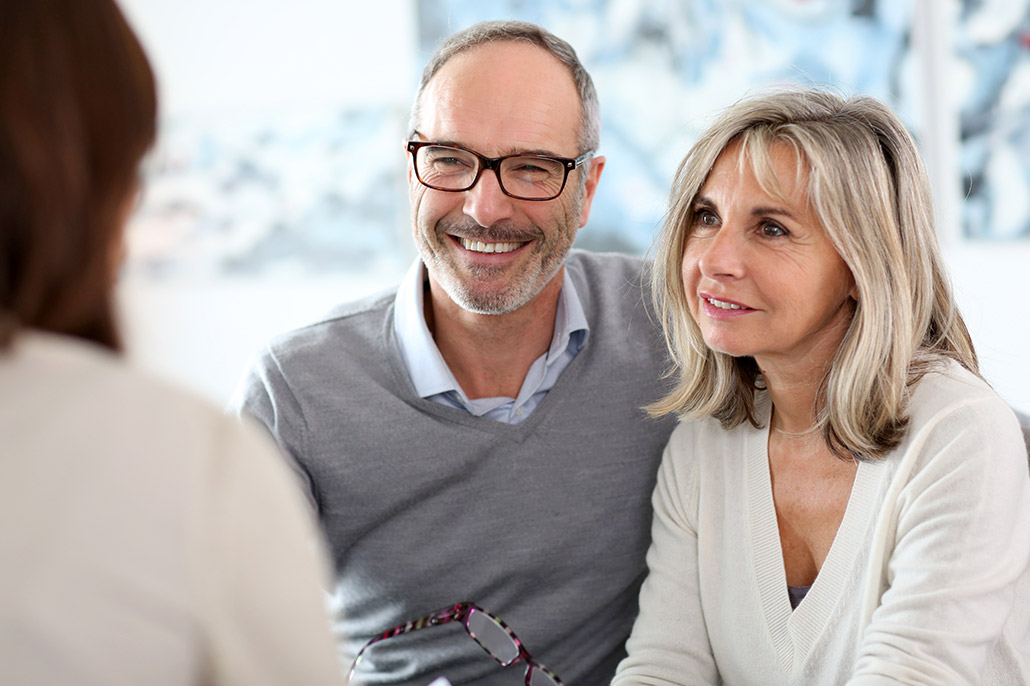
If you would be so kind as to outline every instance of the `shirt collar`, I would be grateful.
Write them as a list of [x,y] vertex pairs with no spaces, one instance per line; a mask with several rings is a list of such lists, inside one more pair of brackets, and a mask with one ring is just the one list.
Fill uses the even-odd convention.
[[[393,325],[402,357],[417,394],[423,398],[452,391],[468,402],[442,356],[425,322],[424,312],[427,274],[421,259],[416,258],[401,282],[395,297]],[[589,331],[587,319],[575,286],[566,268],[556,312],[554,334],[546,356],[548,366],[558,359],[570,346],[570,339],[576,352],[584,344]]]

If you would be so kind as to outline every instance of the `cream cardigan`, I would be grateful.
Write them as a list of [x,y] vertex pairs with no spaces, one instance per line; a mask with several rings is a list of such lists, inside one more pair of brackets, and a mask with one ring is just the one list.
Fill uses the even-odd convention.
[[[926,375],[912,395],[910,427],[902,444],[882,461],[860,463],[841,527],[814,585],[796,611],[790,610],[766,453],[768,430],[745,425],[725,432],[715,420],[681,423],[669,441],[657,481],[652,545],[648,555],[649,575],[641,591],[641,610],[613,686],[686,684],[825,685],[836,684],[993,684],[1011,686],[1030,683],[1030,481],[1024,444],[1014,415],[986,384],[952,362],[942,372]],[[768,397],[762,393],[759,410],[765,427],[771,410]]]
[[74,684],[78,686],[183,686],[187,684],[267,686],[343,684],[322,595],[329,571],[318,547],[314,522],[270,438],[188,395],[144,377],[96,346],[57,336],[24,333],[0,358],[0,639],[0,683],[23,686]]

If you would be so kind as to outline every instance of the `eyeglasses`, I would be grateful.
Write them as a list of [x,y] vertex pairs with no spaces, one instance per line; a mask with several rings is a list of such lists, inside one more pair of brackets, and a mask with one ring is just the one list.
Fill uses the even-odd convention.
[[528,154],[519,154],[490,158],[470,149],[454,145],[408,140],[405,146],[412,156],[416,178],[424,185],[435,190],[453,192],[467,191],[475,186],[484,170],[489,169],[495,171],[500,188],[504,194],[520,200],[545,201],[557,198],[564,189],[569,173],[583,164],[594,152],[589,151],[575,158]]
[[501,619],[472,603],[462,602],[437,611],[429,615],[395,627],[371,639],[358,652],[348,673],[346,681],[350,681],[364,652],[372,645],[382,640],[423,628],[440,625],[456,621],[461,623],[470,637],[503,666],[508,666],[522,659],[526,662],[525,686],[565,686],[556,674],[534,660],[511,629]]

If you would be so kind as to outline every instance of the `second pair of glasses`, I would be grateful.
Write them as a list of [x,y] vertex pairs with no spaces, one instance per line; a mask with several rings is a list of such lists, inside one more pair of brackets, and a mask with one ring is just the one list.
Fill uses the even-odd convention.
[[534,660],[513,631],[499,618],[471,602],[461,602],[434,612],[426,616],[388,630],[368,641],[358,652],[348,673],[348,683],[352,678],[365,651],[379,641],[423,628],[455,622],[460,622],[469,636],[502,666],[509,666],[521,660],[526,664],[525,686],[565,686],[560,678],[553,672]]

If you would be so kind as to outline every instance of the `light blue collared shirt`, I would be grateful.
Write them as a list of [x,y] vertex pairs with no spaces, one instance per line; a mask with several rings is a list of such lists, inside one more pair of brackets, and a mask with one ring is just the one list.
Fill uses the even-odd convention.
[[557,306],[553,335],[548,351],[534,361],[525,378],[517,398],[501,397],[469,399],[460,387],[437,347],[424,319],[425,267],[417,257],[400,284],[395,300],[394,326],[402,357],[414,386],[420,397],[442,404],[466,410],[475,416],[485,417],[505,423],[517,424],[526,419],[539,404],[586,342],[589,328],[583,308],[573,283],[566,270]]

